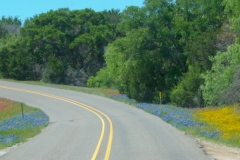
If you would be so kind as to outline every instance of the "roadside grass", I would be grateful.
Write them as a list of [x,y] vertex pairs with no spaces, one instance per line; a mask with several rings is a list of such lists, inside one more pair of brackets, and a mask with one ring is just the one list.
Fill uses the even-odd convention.
[[9,99],[4,98],[0,98],[0,121],[1,121],[8,118],[12,117],[14,115],[22,113],[22,106],[24,111],[25,112],[27,113],[31,111],[36,111],[37,109],[38,108],[33,108],[26,105],[22,103],[17,103]]
[[214,131],[216,135],[214,139],[210,139],[216,143],[220,143],[225,144],[228,146],[236,147],[240,148],[240,117],[239,108],[238,104],[234,104],[236,105],[233,105],[221,107],[215,108],[217,107],[208,107],[200,110],[196,110],[194,114],[193,115],[193,119],[200,121],[206,124],[202,129],[200,133],[200,134],[205,137],[202,137],[206,139],[206,134],[214,130]]
[[137,103],[137,101],[133,99],[128,98],[127,95],[123,94],[115,93],[113,94],[109,94],[108,97],[115,100],[126,103],[130,105],[136,105]]
[[[103,96],[135,106],[147,112],[157,116],[166,122],[183,131],[187,134],[194,136],[194,137],[221,144],[228,146],[240,148],[240,108],[238,105],[230,106],[226,106],[218,108],[214,107],[198,108],[192,109],[182,108],[167,104],[163,105],[155,104],[142,103],[138,103],[133,99],[128,98],[126,95],[120,94],[117,90],[97,88],[91,88],[61,85],[47,84],[42,82],[28,81],[20,81],[22,83],[35,85],[46,86],[56,88],[71,90],[81,92]],[[10,81],[19,82],[19,81],[7,80]]]
[[169,104],[162,105],[156,104],[140,103],[134,102],[125,95],[116,94],[109,97],[126,103],[135,105],[136,107],[141,109],[151,114],[155,115],[159,117],[166,122],[190,135],[195,136],[193,137],[198,138],[232,147],[240,148],[240,109],[239,105],[217,107],[195,108],[193,109],[177,107]]
[[49,87],[61,89],[71,90],[74,91],[81,92],[89,94],[99,95],[100,96],[109,97],[110,94],[119,94],[119,92],[115,89],[100,88],[96,88],[80,87],[76,86],[64,85],[58,84],[60,85],[55,84],[45,83],[41,81],[19,81],[8,79],[0,79],[2,80],[11,82],[15,82],[19,83],[35,85]]
[[[47,115],[39,109],[28,106],[22,103],[3,98],[0,98],[0,150],[14,145],[18,143],[21,143],[26,141],[30,138],[31,138],[40,133],[43,128],[48,125],[49,121],[49,119]],[[24,114],[22,116],[22,106],[23,108],[23,112]]]
[[9,135],[14,135],[17,137],[15,138],[11,138],[13,137],[8,138],[7,139],[6,137],[4,142],[0,142],[0,150],[5,148],[10,147],[18,143],[22,143],[27,141],[28,139],[33,137],[39,134],[44,127],[42,126],[43,127],[38,127],[22,129],[17,129],[4,131],[0,131],[0,135],[4,137],[8,136]]
[[[183,131],[187,134],[191,135],[195,137],[216,143],[221,144],[232,147],[240,148],[240,114],[236,112],[236,106],[227,106],[219,108],[209,107],[205,108],[191,109],[187,109],[169,105],[148,104],[140,103],[135,106],[144,110],[149,113],[153,114],[159,117],[166,122]],[[229,111],[228,113],[225,111]]]

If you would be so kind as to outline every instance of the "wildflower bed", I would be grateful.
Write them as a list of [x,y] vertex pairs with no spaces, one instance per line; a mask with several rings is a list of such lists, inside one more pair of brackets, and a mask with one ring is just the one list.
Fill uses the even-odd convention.
[[45,113],[40,110],[36,108],[33,108],[21,103],[12,101],[8,99],[0,98],[0,149],[2,149],[6,147],[11,146],[17,143],[26,141],[27,139],[32,137],[39,133],[43,127],[47,126],[49,122],[49,118]]
[[235,106],[228,106],[220,108],[209,107],[205,108],[190,109],[182,108],[171,105],[165,105],[142,103],[137,103],[134,99],[129,99],[126,95],[118,94],[113,94],[108,97],[113,99],[135,105],[138,108],[142,109],[147,112],[155,115],[159,117],[166,122],[171,124],[177,128],[197,137],[225,144],[229,146],[232,146],[240,148],[240,111],[239,107]]

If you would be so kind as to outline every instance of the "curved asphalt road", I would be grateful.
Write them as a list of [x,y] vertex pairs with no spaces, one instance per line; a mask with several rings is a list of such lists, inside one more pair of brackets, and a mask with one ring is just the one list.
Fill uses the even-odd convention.
[[[204,160],[213,158],[206,156],[193,139],[187,136],[170,125],[164,122],[159,118],[143,111],[132,106],[99,96],[86,94],[72,91],[31,85],[0,81],[0,86],[5,86],[40,92],[63,97],[80,102],[104,112],[111,119],[113,126],[113,138],[110,155],[109,159],[116,160]],[[91,159],[98,143],[102,132],[102,123],[99,117],[85,109],[70,103],[48,97],[19,91],[0,88],[0,97],[3,97],[23,102],[31,106],[38,107],[50,116],[50,124],[37,136],[25,143],[17,147],[10,149],[8,153],[0,156],[0,160],[76,160],[87,160]],[[110,126],[107,119],[102,115],[105,126],[104,136],[96,159],[104,159],[105,153],[108,145]]]

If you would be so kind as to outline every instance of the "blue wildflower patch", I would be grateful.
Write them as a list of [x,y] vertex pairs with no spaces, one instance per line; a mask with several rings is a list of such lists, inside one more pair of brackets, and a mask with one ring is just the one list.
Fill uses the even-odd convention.
[[[49,118],[43,111],[39,110],[35,110],[37,111],[32,111],[28,113],[25,114],[24,117],[20,114],[15,115],[10,118],[4,120],[0,122],[0,134],[2,132],[3,133],[7,131],[12,132],[10,131],[17,130],[22,130],[37,127],[44,126],[48,125],[49,121]],[[22,137],[19,136],[14,134],[1,134],[0,135],[0,143],[2,143],[8,146],[19,142],[22,142]]]
[[22,140],[22,138],[13,134],[10,134],[6,135],[0,135],[0,143],[3,143],[7,145],[11,145],[15,143],[16,142],[21,142]]
[[218,137],[220,136],[220,132],[216,131],[210,132],[206,131],[202,131],[199,133],[203,136],[205,136],[209,138]]
[[23,129],[33,127],[41,126],[45,126],[47,125],[49,121],[49,117],[43,112],[40,110],[36,110],[38,111],[33,111],[24,115],[24,119],[21,114],[15,115],[10,118],[5,120],[1,122],[0,123],[0,131],[3,131],[13,129]]
[[[166,104],[166,105],[153,104],[147,103],[138,103],[133,99],[128,98],[127,95],[123,94],[111,94],[109,97],[113,99],[131,104],[131,103],[135,105],[136,107],[141,109],[147,112],[157,116],[159,117],[166,122],[171,124],[177,128],[185,130],[192,128],[201,128],[200,130],[207,127],[207,124],[196,120],[193,118],[194,110],[192,109],[183,109],[185,108],[178,107],[171,105]],[[206,131],[202,131],[201,130],[200,135],[209,138],[218,137],[221,133],[217,131],[212,131],[210,132]]]
[[183,127],[192,127],[198,125],[203,125],[203,123],[197,122],[192,119],[192,112],[188,110],[181,108],[169,105],[150,104],[146,103],[137,103],[136,106],[137,107],[142,109],[150,113],[160,117],[165,121],[172,124],[173,125],[178,128]]

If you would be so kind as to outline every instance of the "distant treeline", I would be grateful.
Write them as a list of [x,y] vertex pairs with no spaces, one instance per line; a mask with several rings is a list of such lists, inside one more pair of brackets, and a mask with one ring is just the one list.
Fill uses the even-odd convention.
[[158,91],[163,92],[163,103],[174,103],[183,107],[203,107],[207,105],[217,105],[237,103],[240,101],[240,40],[240,1],[216,0],[144,0],[144,7],[130,6],[121,12],[115,9],[96,12],[91,9],[78,10],[60,9],[40,14],[26,20],[21,28],[21,22],[18,18],[4,17],[0,20],[0,77],[21,80],[41,80],[45,82],[75,85],[79,86],[116,88],[121,92],[139,101],[150,102],[159,102]]

